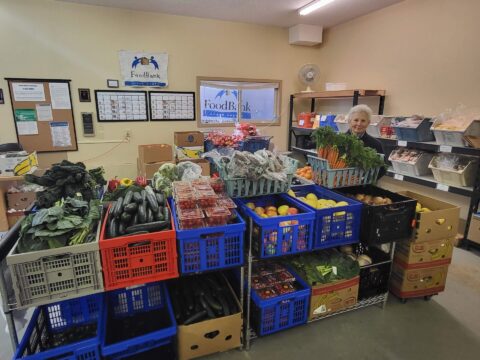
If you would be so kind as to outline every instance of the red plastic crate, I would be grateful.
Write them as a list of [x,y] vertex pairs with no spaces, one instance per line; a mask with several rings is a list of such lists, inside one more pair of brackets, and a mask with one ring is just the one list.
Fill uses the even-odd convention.
[[106,239],[105,234],[108,218],[106,215],[102,225],[99,244],[102,260],[102,266],[105,290],[110,290],[157,281],[179,277],[177,262],[176,235],[173,218],[171,216],[171,230]]

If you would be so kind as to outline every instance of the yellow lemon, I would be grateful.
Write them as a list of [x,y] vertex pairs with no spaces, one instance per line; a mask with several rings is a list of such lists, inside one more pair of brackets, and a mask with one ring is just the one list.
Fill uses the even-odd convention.
[[296,197],[295,192],[294,194],[293,190],[290,189],[287,193],[289,193],[287,194],[293,197]]
[[337,202],[335,206],[337,207],[342,206],[348,206],[348,203],[345,201],[339,201],[341,202]]
[[278,214],[282,216],[287,215],[289,207],[288,205],[281,205],[280,207],[279,205],[277,212],[278,210]]
[[250,202],[246,204],[247,207],[253,210],[255,209],[255,204],[251,202]]
[[315,208],[317,204],[316,201],[316,200],[311,199],[307,199],[305,202],[312,207],[314,207]]
[[317,201],[318,199],[316,195],[312,193],[310,193],[306,195],[306,199],[308,200],[312,200]]

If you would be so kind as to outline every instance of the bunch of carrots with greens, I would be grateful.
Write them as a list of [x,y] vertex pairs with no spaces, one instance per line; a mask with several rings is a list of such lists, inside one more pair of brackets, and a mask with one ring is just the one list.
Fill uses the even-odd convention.
[[362,141],[354,135],[342,133],[337,134],[331,127],[319,127],[311,135],[316,143],[318,157],[327,160],[331,169],[339,169],[349,167],[357,167],[366,170],[382,166],[384,166],[384,161],[375,150],[364,146]]

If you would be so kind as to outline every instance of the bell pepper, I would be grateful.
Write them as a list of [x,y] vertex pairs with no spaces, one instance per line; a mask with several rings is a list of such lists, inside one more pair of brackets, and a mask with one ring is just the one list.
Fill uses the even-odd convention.
[[112,192],[119,186],[120,182],[116,177],[114,179],[110,179],[108,182],[108,191],[111,192]]
[[137,178],[136,176],[135,183],[137,185],[143,187],[147,186],[147,181],[146,177],[142,176],[138,176]]
[[124,178],[120,180],[120,185],[123,186],[127,187],[131,186],[134,182],[129,178]]

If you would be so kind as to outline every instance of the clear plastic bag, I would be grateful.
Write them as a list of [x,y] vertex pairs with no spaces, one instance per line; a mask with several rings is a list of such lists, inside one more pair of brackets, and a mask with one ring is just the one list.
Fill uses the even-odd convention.
[[432,128],[436,130],[464,131],[474,120],[480,120],[480,110],[476,108],[468,108],[463,105],[459,105],[454,108],[448,109],[436,117]]
[[185,162],[180,162],[177,166],[178,176],[180,180],[185,181],[191,181],[200,178],[202,173],[202,169],[199,165],[189,161],[183,161]]

